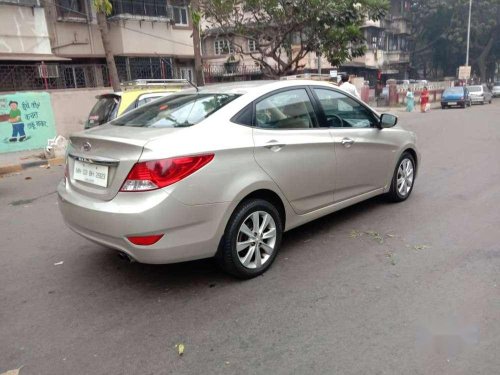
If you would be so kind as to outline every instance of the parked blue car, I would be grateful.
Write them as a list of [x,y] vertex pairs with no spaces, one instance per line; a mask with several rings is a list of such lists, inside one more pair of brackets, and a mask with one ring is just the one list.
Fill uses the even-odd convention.
[[449,107],[456,106],[464,108],[467,106],[471,107],[471,101],[469,91],[466,87],[460,86],[452,87],[445,89],[442,95],[441,100],[441,104],[442,110]]

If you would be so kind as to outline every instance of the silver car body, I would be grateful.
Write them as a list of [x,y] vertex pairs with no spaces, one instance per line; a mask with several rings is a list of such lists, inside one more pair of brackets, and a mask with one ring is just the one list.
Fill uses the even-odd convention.
[[500,95],[500,82],[495,82],[492,89],[492,93],[493,97],[499,97]]
[[468,86],[469,94],[471,101],[471,103],[476,104],[474,103],[479,103],[483,104],[491,102],[493,95],[485,84],[481,85],[478,85]]
[[[283,215],[285,231],[372,197],[388,192],[398,160],[404,151],[410,150],[418,164],[420,159],[415,143],[415,135],[397,125],[391,128],[339,128],[319,127],[308,129],[265,129],[237,124],[230,120],[248,105],[273,92],[301,87],[319,87],[351,97],[329,84],[315,81],[295,81],[287,80],[214,85],[202,88],[201,92],[237,93],[241,95],[196,125],[180,128],[141,128],[108,124],[75,134],[70,137],[67,161],[67,177],[58,185],[59,206],[67,225],[75,232],[99,244],[121,251],[141,263],[160,264],[191,260],[214,256],[233,211],[248,196],[266,197],[278,206]],[[121,192],[120,188],[134,164],[143,161],[208,153],[214,153],[214,160],[183,180],[162,189],[142,192]],[[109,166],[109,180],[105,188],[74,179],[75,160]],[[134,245],[126,238],[155,233],[165,234],[158,242],[149,246]]]

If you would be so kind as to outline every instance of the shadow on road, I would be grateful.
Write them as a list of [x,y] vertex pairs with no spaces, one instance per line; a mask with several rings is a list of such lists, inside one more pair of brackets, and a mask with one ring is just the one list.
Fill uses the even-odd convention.
[[[215,288],[236,283],[235,279],[219,269],[213,259],[208,259],[165,265],[151,265],[136,263],[128,263],[118,257],[115,251],[106,251],[100,249],[93,254],[84,252],[82,255],[85,268],[79,271],[95,274],[101,274],[108,283],[121,285],[126,284],[137,291],[147,292],[161,291],[167,288],[171,290],[195,289],[200,287],[207,288]],[[377,197],[352,206],[309,223],[285,233],[283,240],[283,245],[280,251],[281,256],[293,257],[296,252],[303,251],[306,244],[299,246],[291,246],[291,244],[302,242],[307,238],[319,236],[326,233],[335,231],[335,227],[350,221],[354,221],[359,217],[388,204],[382,197]],[[280,259],[279,255],[270,272],[276,272],[279,267]],[[265,273],[262,277],[266,277]]]

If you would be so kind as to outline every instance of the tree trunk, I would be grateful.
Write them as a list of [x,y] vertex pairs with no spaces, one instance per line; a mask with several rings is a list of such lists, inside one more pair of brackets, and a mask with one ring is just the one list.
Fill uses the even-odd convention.
[[[197,86],[204,86],[205,84],[203,69],[201,53],[200,34],[200,25],[192,21],[193,25],[193,41],[195,70],[195,74],[196,82]],[[191,6],[193,11],[199,11],[199,5],[198,0],[191,0]]]
[[486,74],[487,66],[487,61],[491,51],[494,44],[494,38],[495,32],[493,32],[489,39],[487,44],[481,52],[481,53],[478,58],[477,63],[480,72],[481,82],[485,83],[487,79]]
[[106,16],[103,12],[97,12],[97,20],[100,31],[108,69],[112,88],[116,92],[121,91],[119,79],[115,62],[114,57],[111,50],[111,45],[108,32],[108,26]]

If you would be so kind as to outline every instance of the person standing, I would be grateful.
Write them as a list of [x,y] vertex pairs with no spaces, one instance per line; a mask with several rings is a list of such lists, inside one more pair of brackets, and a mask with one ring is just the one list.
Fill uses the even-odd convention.
[[408,112],[412,112],[414,109],[414,94],[411,89],[412,88],[408,88],[406,95],[406,105],[407,103],[406,110]]
[[356,88],[353,84],[349,82],[349,76],[347,75],[343,75],[341,79],[342,81],[341,85],[339,87],[346,92],[354,96],[359,99],[360,99],[360,96]]
[[420,99],[420,103],[421,111],[423,113],[427,111],[427,106],[429,102],[429,93],[427,88],[426,85],[421,93]]

